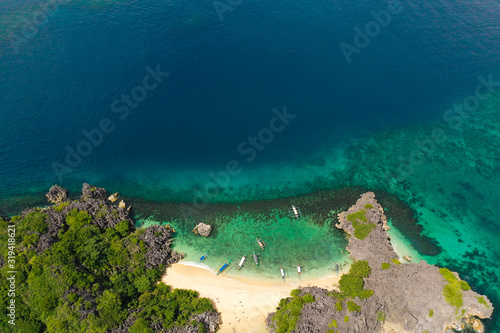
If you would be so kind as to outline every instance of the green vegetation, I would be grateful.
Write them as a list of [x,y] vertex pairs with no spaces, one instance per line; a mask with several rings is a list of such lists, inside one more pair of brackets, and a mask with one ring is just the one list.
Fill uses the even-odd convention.
[[293,289],[291,292],[291,296],[299,296],[301,291],[298,289]]
[[434,313],[434,310],[433,309],[429,309],[429,315],[427,316],[432,317],[433,317]]
[[342,293],[345,297],[351,297],[353,298],[357,296],[359,292],[363,289],[364,283],[362,278],[358,276],[354,275],[345,274],[341,278],[339,282],[339,286]]
[[368,278],[371,272],[371,268],[369,265],[367,261],[355,261],[351,266],[348,274],[350,274],[358,276],[362,278]]
[[349,322],[349,317],[347,316],[344,317],[344,322],[347,322],[345,323]]
[[375,224],[371,223],[362,224],[354,223],[353,226],[355,230],[354,231],[354,236],[359,239],[365,239],[376,226]]
[[66,207],[69,205],[69,202],[65,202],[61,203],[53,207],[55,211],[60,212]]
[[452,284],[457,281],[458,281],[457,277],[449,270],[446,268],[440,268],[439,271],[447,281],[451,284]]
[[332,322],[327,326],[330,328],[334,327],[337,328],[338,326],[337,321],[333,319],[332,318]]
[[356,312],[360,313],[361,311],[361,306],[352,301],[348,301],[347,304],[347,308],[349,312]]
[[272,319],[272,320],[276,325],[276,333],[283,333],[292,332],[296,327],[296,325],[303,307],[306,303],[310,303],[315,302],[314,296],[310,294],[307,294],[303,296],[298,296],[290,295],[293,297],[285,298],[280,300],[279,307]]
[[356,222],[357,221],[367,222],[366,214],[366,210],[362,209],[358,211],[347,216],[347,220],[352,223]]
[[354,236],[359,239],[363,239],[367,237],[374,228],[376,228],[375,224],[367,222],[366,214],[366,210],[362,209],[347,216],[347,220],[352,223],[354,230]]
[[[65,221],[52,247],[39,253],[35,251],[42,234],[48,231],[47,214],[38,209],[23,217],[15,217],[8,223],[16,225],[16,326],[9,324],[7,315],[0,318],[0,332],[27,332],[34,333],[49,332],[87,332],[100,333],[111,330],[122,324],[130,315],[135,321],[128,332],[154,332],[150,327],[154,323],[164,331],[170,330],[174,327],[195,324],[200,328],[200,323],[191,323],[190,319],[193,314],[214,310],[209,299],[199,298],[197,292],[177,289],[171,291],[170,287],[158,282],[165,271],[164,265],[150,269],[145,269],[146,244],[139,238],[145,230],[133,230],[127,221],[123,221],[114,228],[102,229],[92,224],[92,216],[87,212],[74,209],[65,215]],[[8,283],[1,283],[0,288],[0,308],[7,308]],[[0,219],[0,244],[7,244],[7,222]],[[11,269],[6,265],[0,269],[0,278],[5,281]],[[68,203],[63,203],[52,208],[61,214]],[[7,245],[0,249],[0,255],[7,259],[8,249]]]
[[343,307],[341,302],[336,302],[335,307],[338,312],[342,311]]
[[377,314],[377,321],[384,322],[386,318],[386,316],[384,312],[380,311],[378,311]]
[[392,262],[397,265],[400,265],[401,263],[398,259],[394,258],[393,260],[392,258]]
[[381,265],[382,269],[388,269],[392,266],[388,263],[382,263]]
[[370,204],[366,204],[365,207],[365,209],[371,209],[374,207]]
[[457,308],[457,311],[463,304],[463,291],[467,291],[471,289],[467,282],[461,280],[453,273],[449,270],[445,268],[440,268],[439,271],[443,276],[448,283],[444,286],[443,293],[444,297],[445,295],[445,300],[451,305]]
[[305,303],[310,303],[315,302],[315,299],[313,295],[311,294],[307,294],[302,297]]
[[463,306],[463,297],[462,290],[459,288],[454,284],[447,284],[444,286],[443,293],[445,299],[449,304],[457,308],[457,309]]
[[489,309],[490,308],[488,304],[484,298],[485,297],[480,296],[482,297],[477,297],[477,299],[480,305],[481,304],[485,306],[485,307]]
[[339,282],[339,287],[343,298],[351,298],[360,297],[361,299],[365,299],[369,297],[373,294],[373,290],[363,290],[364,284],[363,278],[369,277],[371,270],[367,261],[356,261],[351,267],[348,273],[343,275],[342,276]]
[[368,278],[372,270],[367,261],[357,261],[352,264],[348,273],[343,275],[342,276],[339,282],[339,286],[340,292],[329,293],[328,295],[337,300],[335,304],[335,308],[338,312],[342,311],[344,307],[343,302],[346,302],[346,306],[349,312],[361,312],[361,307],[352,300],[356,297],[363,299],[366,299],[373,295],[373,291],[371,290],[364,289],[364,283],[363,278]]
[[471,288],[468,284],[467,282],[462,280],[461,282],[460,280],[460,287],[463,291],[467,291],[471,290]]
[[28,213],[24,218],[19,225],[19,230],[23,234],[34,232],[41,234],[46,233],[48,226],[46,222],[48,216],[44,213],[41,213],[39,210]]

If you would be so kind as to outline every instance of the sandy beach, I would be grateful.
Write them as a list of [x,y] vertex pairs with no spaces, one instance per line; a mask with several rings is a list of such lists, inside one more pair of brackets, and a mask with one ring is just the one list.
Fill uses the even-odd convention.
[[219,332],[256,332],[266,332],[265,321],[268,313],[275,311],[280,299],[289,296],[292,289],[308,286],[315,286],[332,289],[334,284],[338,284],[340,277],[335,274],[316,279],[288,280],[270,280],[230,275],[226,276],[217,276],[215,272],[205,267],[189,263],[182,262],[173,265],[167,270],[167,274],[162,278],[162,282],[175,288],[189,289],[198,291],[201,297],[207,297],[213,300],[217,309],[222,315],[222,324]]

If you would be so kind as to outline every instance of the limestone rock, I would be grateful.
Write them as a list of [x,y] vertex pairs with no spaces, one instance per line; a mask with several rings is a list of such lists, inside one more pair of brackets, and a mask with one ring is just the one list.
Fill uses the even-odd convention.
[[202,236],[204,236],[206,237],[210,235],[212,228],[210,225],[202,223],[199,223],[193,230],[193,232]]
[[106,190],[102,188],[100,188],[84,183],[82,189],[82,193],[81,200],[92,199],[100,200],[105,201],[107,196]]
[[192,321],[193,320],[203,323],[205,327],[207,327],[210,333],[216,332],[219,326],[222,322],[220,313],[219,313],[215,311],[207,311],[196,315],[192,317]]
[[50,189],[46,196],[49,202],[52,203],[57,204],[68,200],[68,191],[58,185],[53,185]]
[[146,246],[147,252],[145,256],[145,263],[146,269],[148,269],[162,265],[168,266],[180,260],[183,256],[180,254],[171,250],[172,238],[172,231],[164,226],[157,225],[153,225],[145,229],[145,232],[138,238],[143,240]]
[[[352,300],[362,308],[360,312],[349,312],[345,303],[341,311],[335,309],[337,291],[321,289],[301,288],[301,297],[308,293],[314,296],[315,302],[305,304],[295,328],[294,333],[327,332],[333,319],[338,323],[338,331],[345,333],[376,332],[389,333],[402,333],[445,332],[448,328],[458,329],[463,326],[464,319],[473,318],[478,322],[470,321],[469,328],[475,324],[480,333],[482,319],[491,317],[494,305],[484,296],[478,294],[471,290],[463,290],[463,305],[459,311],[447,302],[443,294],[444,286],[448,284],[437,266],[430,265],[423,261],[416,263],[400,263],[391,243],[387,230],[387,221],[382,208],[375,199],[374,193],[368,191],[347,211],[339,214],[336,226],[350,235],[347,248],[353,260],[366,260],[371,268],[370,276],[364,279],[364,289],[373,290],[373,295],[365,300],[358,297]],[[354,227],[348,216],[355,213],[363,217],[362,222],[374,224],[370,232],[360,239],[355,236]],[[276,331],[275,323],[272,319],[274,314],[270,314],[266,323],[271,333]],[[346,315],[350,320],[344,322]],[[379,321],[378,318],[383,315],[383,319]],[[455,273],[456,279],[461,278]],[[430,309],[433,315],[429,317]]]
[[475,331],[479,333],[483,333],[485,332],[484,325],[479,319],[475,318],[472,323],[472,327]]
[[109,196],[108,199],[109,201],[114,202],[117,200],[118,192],[116,192],[116,193]]

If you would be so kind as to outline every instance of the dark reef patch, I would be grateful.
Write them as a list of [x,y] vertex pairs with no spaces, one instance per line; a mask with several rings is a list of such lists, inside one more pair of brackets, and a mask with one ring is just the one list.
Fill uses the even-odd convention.
[[394,195],[379,191],[374,193],[376,193],[379,203],[384,207],[387,218],[391,220],[392,224],[406,237],[420,254],[430,256],[435,256],[441,253],[442,249],[433,238],[427,236],[422,234],[424,228],[419,223],[419,222],[416,212]]
[[[361,194],[370,190],[362,187],[349,187],[326,190],[317,184],[315,192],[305,195],[273,199],[234,203],[199,203],[200,209],[196,209],[196,205],[192,203],[187,203],[152,201],[134,197],[125,197],[126,204],[132,206],[132,214],[136,217],[145,217],[154,216],[156,220],[169,221],[180,221],[182,229],[191,230],[198,222],[207,221],[213,221],[217,218],[224,220],[244,211],[250,214],[260,214],[274,211],[278,214],[287,215],[287,210],[292,204],[299,205],[305,215],[313,215],[316,222],[322,225],[330,211],[342,211],[348,209]],[[435,256],[441,253],[441,249],[434,239],[422,234],[423,228],[420,224],[415,211],[396,196],[383,191],[375,191],[380,204],[385,208],[385,213],[394,225],[411,243],[419,253],[429,256]],[[38,193],[20,197],[0,199],[0,214],[9,215],[17,214],[28,206],[35,206],[46,205],[46,200],[43,193]],[[214,236],[217,236],[218,223],[212,223]],[[70,199],[77,199],[74,193],[70,192]]]

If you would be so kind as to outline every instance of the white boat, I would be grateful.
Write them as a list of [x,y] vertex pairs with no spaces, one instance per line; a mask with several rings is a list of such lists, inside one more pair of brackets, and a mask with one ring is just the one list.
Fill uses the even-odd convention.
[[300,219],[300,218],[302,214],[300,208],[293,205],[292,206],[288,211],[290,216],[290,217],[298,219]]
[[244,255],[240,261],[238,266],[238,270],[240,270],[244,264],[246,259],[246,255]]
[[283,281],[285,280],[285,276],[284,269],[283,270],[282,265],[280,268],[281,274]]

